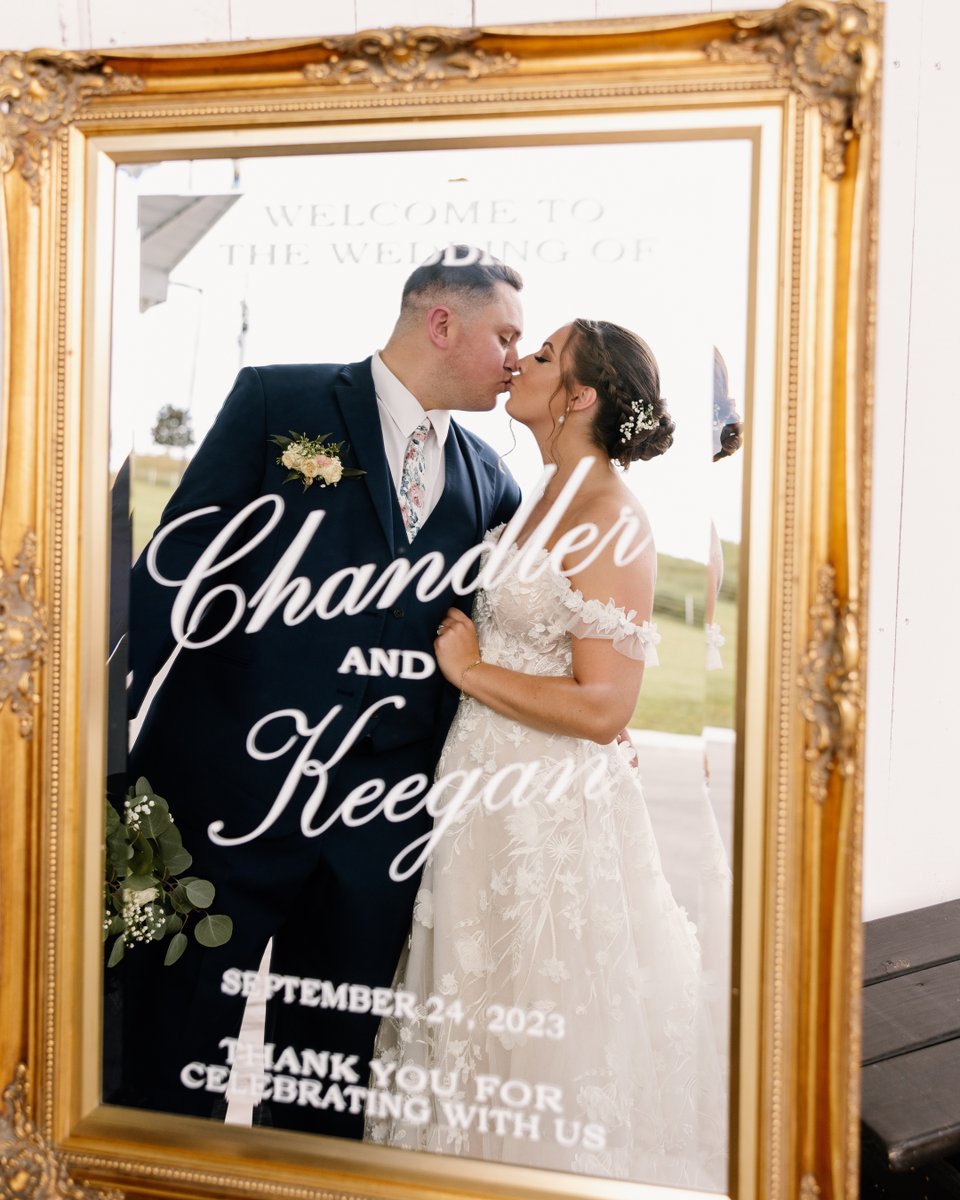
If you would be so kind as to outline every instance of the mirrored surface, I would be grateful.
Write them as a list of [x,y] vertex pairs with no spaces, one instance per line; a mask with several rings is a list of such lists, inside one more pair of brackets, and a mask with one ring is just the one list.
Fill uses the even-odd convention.
[[[118,862],[108,912],[103,1092],[107,1101],[379,1141],[500,1161],[725,1190],[738,567],[742,519],[742,464],[736,454],[714,462],[716,348],[745,431],[753,145],[748,139],[690,140],[423,150],[147,163],[118,169],[109,460],[113,482],[109,793],[126,829],[136,824],[168,867],[160,890],[148,886],[145,842],[125,858],[123,829],[112,834]],[[292,726],[270,744],[251,742],[250,703],[267,684],[251,675],[243,705],[229,685],[184,740],[159,755],[201,781],[199,802],[156,786],[179,833],[145,786],[128,806],[127,736],[134,743],[164,682],[160,671],[137,715],[127,713],[127,630],[131,622],[127,578],[243,367],[293,363],[359,363],[385,344],[396,321],[403,282],[417,265],[453,242],[471,245],[522,272],[523,356],[576,316],[615,322],[639,333],[654,351],[675,435],[667,454],[631,465],[624,477],[648,517],[656,547],[655,648],[629,728],[640,772],[616,855],[571,861],[571,845],[520,792],[492,820],[520,822],[531,860],[487,863],[487,850],[464,841],[444,887],[402,886],[364,858],[359,829],[342,821],[314,837],[276,825],[241,847],[211,848],[210,821],[239,837],[232,780],[249,778],[248,811],[267,816],[277,791],[260,785],[252,750],[278,757]],[[413,987],[393,970],[338,975],[325,958],[330,941],[362,942],[387,910],[404,925],[433,931],[454,969],[427,968]],[[521,939],[497,987],[478,1000],[467,982],[488,974],[490,949],[457,928],[440,896],[476,895],[476,918],[513,931],[550,921],[554,950],[526,973]],[[144,1076],[136,1026],[159,979],[175,994],[183,1047],[168,1087],[154,1090]],[[535,441],[501,406],[489,413],[454,413],[456,421],[488,442],[526,496],[535,494],[544,469]],[[288,674],[315,679],[315,705],[298,734],[334,709],[353,635],[344,633],[343,658],[277,655],[269,688]],[[315,878],[369,900],[330,931]],[[180,651],[202,658],[204,677],[238,678],[219,647]],[[377,751],[350,766],[350,786],[378,777]],[[433,775],[439,745],[410,759],[409,771]],[[595,815],[582,789],[572,821],[579,830]],[[260,437],[328,434],[328,430],[266,428]],[[334,488],[314,491],[314,511],[333,511]],[[300,949],[278,960],[270,929]],[[275,494],[302,491],[277,471]],[[370,559],[358,524],[355,563]],[[289,807],[296,819],[311,788],[303,787]],[[593,979],[589,1013],[576,985]],[[323,525],[313,527],[322,565]]]

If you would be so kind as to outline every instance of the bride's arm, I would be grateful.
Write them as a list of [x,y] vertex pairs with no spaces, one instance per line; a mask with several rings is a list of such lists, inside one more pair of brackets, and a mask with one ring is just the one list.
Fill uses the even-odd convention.
[[[480,655],[474,623],[459,610],[451,609],[444,620],[445,632],[434,642],[437,661],[444,676],[461,690],[501,714],[536,729],[589,739],[603,745],[611,742],[632,718],[642,681],[643,662],[629,658],[614,648],[611,640],[572,637],[572,678],[532,675],[486,663],[475,664]],[[651,541],[636,561],[618,567],[608,552],[570,578],[586,599],[608,600],[635,612],[638,625],[651,617],[655,576],[655,552]]]

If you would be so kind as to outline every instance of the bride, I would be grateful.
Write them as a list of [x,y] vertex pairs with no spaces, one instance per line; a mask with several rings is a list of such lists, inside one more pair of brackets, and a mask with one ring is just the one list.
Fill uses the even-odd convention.
[[[394,988],[416,996],[414,1016],[382,1021],[367,1106],[365,1138],[387,1144],[613,1177],[722,1188],[724,1179],[722,1068],[704,1019],[697,934],[667,886],[629,744],[617,738],[633,715],[645,666],[656,662],[657,633],[651,623],[657,559],[645,514],[614,468],[667,451],[674,427],[659,394],[659,370],[649,347],[633,333],[611,323],[577,320],[553,333],[538,352],[523,358],[511,385],[507,412],[530,429],[554,474],[520,534],[535,528],[584,457],[593,463],[534,569],[505,570],[475,599],[474,620],[451,608],[439,629],[434,649],[440,669],[463,696],[437,768],[439,776],[479,767],[486,779],[510,764],[535,764],[520,803],[476,805],[449,823],[427,862]],[[601,552],[571,549],[558,568],[548,552],[575,525],[609,529],[625,512],[635,517],[643,536],[625,562],[614,562],[613,538]],[[519,560],[522,544],[507,551]]]

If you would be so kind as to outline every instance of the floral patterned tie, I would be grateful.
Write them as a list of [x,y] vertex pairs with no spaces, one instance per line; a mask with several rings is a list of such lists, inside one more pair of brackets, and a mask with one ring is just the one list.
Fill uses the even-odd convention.
[[409,541],[412,542],[418,531],[423,515],[426,499],[423,485],[425,470],[425,459],[424,446],[430,430],[430,418],[425,418],[416,428],[411,435],[405,451],[399,488],[399,503]]

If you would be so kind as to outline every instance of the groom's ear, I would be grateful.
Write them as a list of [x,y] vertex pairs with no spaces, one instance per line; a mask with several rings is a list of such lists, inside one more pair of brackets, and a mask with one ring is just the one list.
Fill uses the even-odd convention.
[[437,305],[429,310],[426,317],[428,335],[432,343],[440,349],[448,348],[451,331],[451,313],[448,307]]

